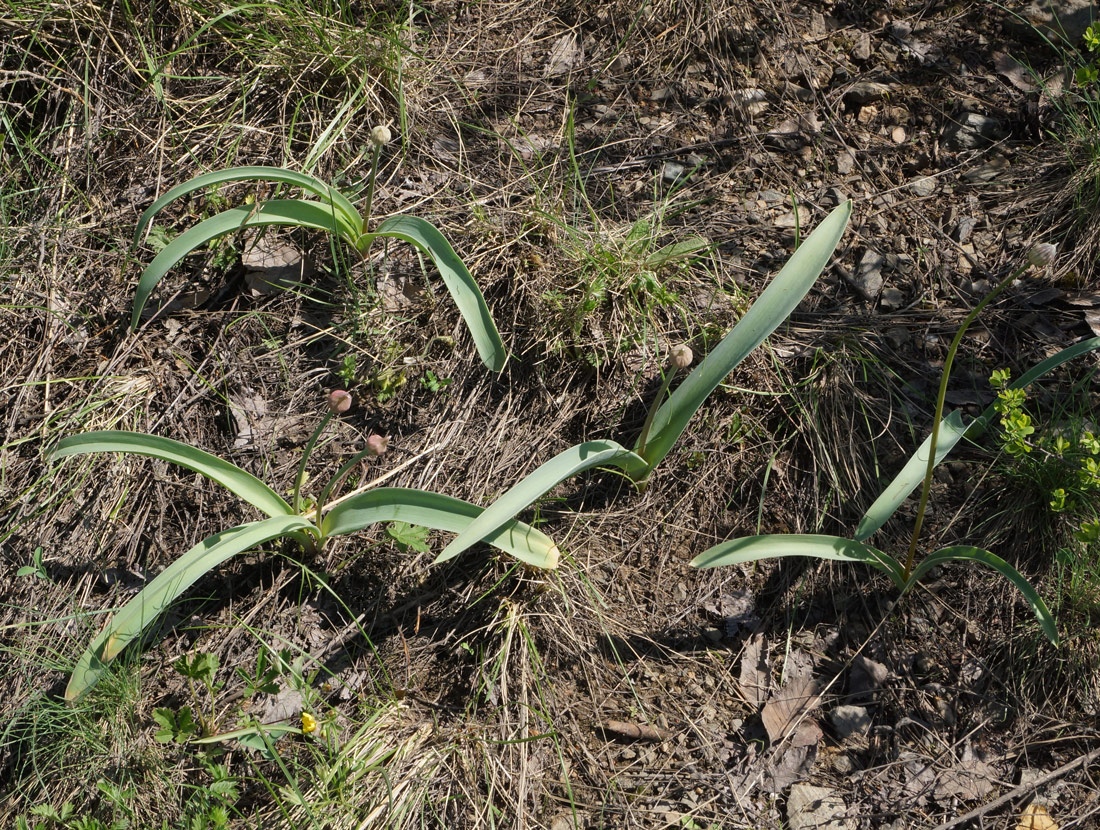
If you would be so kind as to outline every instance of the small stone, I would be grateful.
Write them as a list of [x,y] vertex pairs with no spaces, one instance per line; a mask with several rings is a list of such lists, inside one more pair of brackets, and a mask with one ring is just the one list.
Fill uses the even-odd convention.
[[834,771],[841,775],[850,775],[855,769],[855,764],[851,757],[847,754],[838,754],[833,760],[833,767]]
[[788,822],[791,830],[853,830],[855,822],[846,818],[847,807],[842,798],[832,789],[800,783],[792,786],[787,805]]
[[852,85],[843,95],[844,100],[851,105],[864,106],[882,100],[890,94],[890,87],[885,84],[869,81],[860,81]]
[[899,349],[909,342],[910,339],[908,330],[902,327],[892,327],[886,331],[885,335],[888,343],[895,349]]
[[853,46],[851,53],[852,60],[865,61],[869,60],[872,54],[870,36],[868,32],[862,31],[857,38],[856,42]]
[[932,195],[936,188],[936,179],[931,176],[925,176],[916,178],[909,182],[908,187],[910,191],[919,197],[926,197]]
[[896,144],[902,144],[906,141],[907,135],[905,129],[900,126],[896,126],[891,132],[891,140]]
[[849,152],[845,151],[838,154],[836,162],[837,172],[843,175],[847,175],[851,173],[854,167],[855,157]]
[[840,739],[844,740],[854,735],[863,735],[869,732],[871,724],[870,717],[866,708],[852,705],[844,705],[834,708],[830,714],[830,719]]
[[888,286],[882,289],[879,299],[881,304],[884,308],[891,309],[895,309],[901,307],[905,302],[905,295],[898,289],[892,286]]
[[994,118],[971,112],[966,112],[950,121],[944,130],[944,142],[955,149],[974,149],[993,142],[1003,137],[1003,129],[1000,121]]
[[654,89],[650,96],[651,101],[659,103],[663,103],[672,100],[674,96],[674,92],[672,88],[668,86],[665,86]]
[[853,286],[866,300],[874,300],[882,289],[884,282],[882,271],[884,259],[882,255],[872,249],[867,249],[863,254],[856,272],[850,280]]
[[662,178],[666,184],[674,185],[678,183],[686,177],[687,171],[685,165],[672,161],[664,162],[662,169]]
[[965,243],[970,237],[976,226],[977,222],[975,218],[971,216],[965,216],[958,221],[953,232],[953,238],[960,243]]

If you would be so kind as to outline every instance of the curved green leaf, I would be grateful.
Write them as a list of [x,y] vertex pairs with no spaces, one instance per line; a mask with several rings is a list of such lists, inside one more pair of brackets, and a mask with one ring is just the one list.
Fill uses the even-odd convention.
[[65,693],[66,701],[77,700],[96,684],[108,664],[173,602],[196,581],[210,570],[235,555],[272,539],[314,528],[310,522],[298,516],[282,515],[226,530],[207,538],[181,556],[151,581],[129,602],[117,612],[77,661]]
[[906,586],[906,591],[917,583],[932,567],[953,561],[975,561],[986,565],[996,571],[1007,579],[1019,590],[1034,612],[1045,634],[1053,645],[1058,645],[1059,637],[1055,619],[1044,602],[1030,582],[1013,567],[990,551],[970,546],[954,546],[939,550],[923,559],[914,569]]
[[355,207],[342,193],[310,175],[281,168],[266,166],[246,166],[203,174],[169,190],[154,202],[140,217],[134,235],[134,245],[138,244],[143,234],[155,215],[173,200],[202,189],[230,182],[251,180],[260,181],[271,181],[295,186],[329,201],[333,208],[326,207],[331,214],[335,208],[336,217],[348,237],[353,240],[363,232],[362,219]]
[[[879,529],[923,480],[927,467],[928,452],[931,441],[930,434],[867,511],[857,527],[855,538],[861,541],[868,538]],[[936,464],[940,463],[964,435],[974,439],[983,432],[998,414],[991,404],[974,421],[964,427],[961,414],[956,410],[942,420],[937,444]],[[1080,342],[1060,351],[1051,357],[1037,364],[1010,384],[1008,388],[1025,388],[1054,369],[1078,356],[1100,348],[1100,337],[1094,337]]]
[[648,468],[644,475],[630,474],[637,482],[666,456],[698,409],[729,373],[791,314],[824,269],[844,233],[851,211],[851,202],[845,202],[827,216],[796,251],[744,316],[711,353],[696,367],[657,411],[644,448],[634,447],[645,460]]
[[858,562],[870,565],[886,574],[900,590],[906,585],[901,564],[884,552],[856,541],[836,536],[797,534],[774,534],[733,539],[715,546],[696,557],[690,565],[703,569],[773,558],[793,556],[804,556],[830,560]]
[[259,735],[261,731],[276,739],[286,734],[303,734],[302,729],[298,726],[280,723],[269,723],[249,726],[230,731],[192,740],[188,743],[195,745],[200,745],[217,743]]
[[177,441],[149,434],[125,431],[108,430],[91,432],[64,438],[49,454],[49,460],[54,461],[73,455],[107,452],[122,452],[157,458],[192,470],[225,487],[239,497],[272,517],[292,513],[290,505],[262,481],[239,467],[218,457]]
[[643,463],[637,455],[613,441],[591,441],[569,448],[543,464],[510,489],[475,519],[447,545],[434,562],[439,563],[453,558],[474,544],[485,539],[559,483],[585,470],[602,465],[613,465],[621,469]]
[[410,216],[396,216],[381,223],[376,232],[361,237],[355,245],[362,254],[375,237],[398,238],[411,244],[429,257],[437,268],[470,331],[483,363],[492,371],[499,372],[505,365],[507,354],[486,302],[475,280],[442,233],[426,220]]
[[[927,470],[928,456],[931,444],[930,434],[871,506],[860,521],[855,532],[855,540],[865,541],[878,530],[923,480]],[[969,429],[963,422],[961,413],[956,409],[942,420],[937,440],[935,465],[941,463]]]
[[[449,496],[421,490],[398,488],[377,488],[336,504],[324,517],[321,530],[326,537],[351,533],[377,522],[396,521],[458,533],[466,530],[473,521],[484,512],[483,508]],[[511,520],[486,535],[482,540],[528,564],[545,569],[556,568],[558,561],[558,548],[550,537],[538,530],[519,521]]]
[[274,200],[255,205],[229,209],[199,223],[178,236],[162,249],[142,273],[135,294],[135,302],[131,320],[131,330],[135,330],[140,320],[140,314],[153,289],[170,269],[192,251],[214,239],[247,227],[281,225],[312,228],[327,231],[341,235],[342,229],[331,208],[316,202],[301,200]]

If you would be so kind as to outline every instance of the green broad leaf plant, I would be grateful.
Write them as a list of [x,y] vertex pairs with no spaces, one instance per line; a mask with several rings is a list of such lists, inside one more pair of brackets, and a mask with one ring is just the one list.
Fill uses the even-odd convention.
[[360,213],[345,195],[311,175],[275,167],[248,166],[207,173],[171,189],[155,201],[140,217],[134,236],[135,247],[156,215],[172,201],[199,190],[239,181],[272,182],[300,188],[315,199],[272,199],[230,208],[198,223],[164,244],[139,278],[130,325],[136,331],[150,294],[163,277],[187,255],[211,241],[246,228],[279,225],[327,231],[345,242],[365,259],[373,240],[392,237],[409,243],[434,263],[473,337],[480,358],[491,371],[501,372],[508,356],[484,298],[474,278],[441,232],[426,220],[412,216],[394,216],[382,221],[374,231],[368,229],[381,147],[391,139],[388,128],[376,127],[372,132],[373,156],[364,212]]
[[[350,534],[378,522],[398,522],[461,534],[484,512],[479,506],[445,495],[424,490],[366,485],[340,498],[332,497],[358,463],[385,452],[387,440],[375,434],[366,439],[366,447],[345,463],[321,490],[315,502],[304,497],[302,492],[308,459],[320,435],[333,417],[347,412],[352,404],[351,394],[339,389],[328,396],[329,408],[307,442],[297,472],[289,502],[257,477],[229,462],[184,443],[154,435],[124,431],[99,431],[63,438],[49,455],[52,461],[82,454],[116,452],[152,457],[190,469],[219,484],[266,514],[265,518],[214,533],[177,558],[114,615],[77,660],[66,690],[66,700],[77,700],[96,684],[108,665],[198,579],[233,556],[286,536],[308,549],[319,550],[329,538]],[[507,520],[478,535],[478,539],[535,568],[556,568],[560,552],[552,539],[540,531],[519,521]]]
[[[1047,267],[1056,255],[1053,245],[1042,244],[1032,250],[1026,263],[1006,277],[967,315],[949,347],[940,383],[931,433],[864,515],[852,539],[828,535],[776,534],[737,538],[718,544],[696,557],[691,565],[703,569],[781,557],[798,556],[866,564],[886,574],[904,596],[934,567],[952,562],[980,563],[995,570],[1019,590],[1035,614],[1045,635],[1056,646],[1059,638],[1054,618],[1035,588],[1015,568],[988,550],[962,544],[941,548],[916,561],[918,541],[929,498],[934,469],[963,438],[976,439],[999,415],[996,402],[967,425],[958,411],[942,417],[949,373],[964,333],[981,311],[1030,266]],[[908,551],[904,558],[896,558],[866,543],[919,485],[923,485]],[[1021,390],[1064,363],[1100,347],[1100,336],[1079,342],[1042,361],[1005,388]]]
[[666,394],[677,370],[687,368],[693,357],[686,346],[674,347],[665,378],[634,447],[629,450],[613,440],[595,440],[576,445],[550,459],[505,493],[466,527],[438,556],[437,562],[452,558],[496,530],[559,483],[586,470],[604,465],[619,468],[638,488],[643,490],[654,469],[667,455],[703,403],[733,369],[789,317],[823,271],[843,235],[852,211],[848,201],[833,210],[809,235],[734,328],[726,336],[665,400]]

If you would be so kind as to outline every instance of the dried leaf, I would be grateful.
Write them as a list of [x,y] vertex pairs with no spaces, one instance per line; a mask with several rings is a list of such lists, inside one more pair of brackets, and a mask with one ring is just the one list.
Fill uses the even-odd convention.
[[557,40],[551,50],[544,72],[544,77],[550,77],[567,73],[584,61],[584,49],[575,34],[566,34]]
[[[818,706],[820,698],[817,692],[817,685],[812,677],[802,677],[793,680],[773,695],[772,699],[765,705],[761,713],[761,718],[771,743],[775,744],[795,729],[804,716]],[[810,736],[802,735],[804,740]]]
[[1022,811],[1016,830],[1059,830],[1059,826],[1050,816],[1045,806],[1033,802]]
[[747,702],[755,706],[762,705],[767,698],[770,684],[770,675],[767,668],[764,653],[764,635],[757,633],[746,642],[742,655],[739,682],[740,689]]
[[958,766],[939,773],[934,793],[936,799],[942,802],[955,798],[959,798],[968,801],[976,801],[982,799],[992,791],[997,775],[996,770],[986,762],[980,753],[975,751],[968,745]]

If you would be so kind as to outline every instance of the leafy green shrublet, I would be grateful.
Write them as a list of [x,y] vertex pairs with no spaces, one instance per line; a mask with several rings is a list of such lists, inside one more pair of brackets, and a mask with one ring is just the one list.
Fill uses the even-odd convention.
[[341,239],[364,258],[375,238],[394,238],[408,242],[435,264],[470,331],[482,361],[491,371],[502,371],[508,356],[482,293],[471,274],[441,232],[426,220],[408,215],[388,218],[372,232],[368,227],[381,148],[390,135],[385,127],[372,130],[373,157],[364,213],[360,213],[344,194],[310,175],[274,167],[260,166],[240,167],[201,175],[172,189],[156,200],[141,216],[134,234],[135,247],[157,213],[172,201],[202,189],[238,181],[272,182],[298,187],[316,199],[273,199],[224,210],[188,229],[163,246],[143,272],[138,283],[130,326],[135,330],[151,292],[167,272],[191,252],[223,236],[247,228],[277,225],[328,231]]
[[[987,428],[997,414],[1007,419],[1012,431],[1009,441],[1022,453],[1032,429],[1030,422],[1015,406],[1029,384],[1073,358],[1100,348],[1100,337],[1082,341],[1039,363],[1011,384],[1007,374],[997,375],[1003,387],[997,401],[966,427],[959,412],[942,417],[947,383],[962,336],[979,313],[1030,266],[1043,267],[1050,264],[1055,252],[1053,245],[1043,245],[1031,250],[1026,264],[1002,280],[965,318],[949,348],[940,383],[931,434],[865,514],[858,527],[854,539],[824,535],[775,534],[734,539],[714,546],[693,560],[694,567],[708,568],[787,556],[808,556],[822,559],[865,563],[886,574],[903,596],[933,567],[955,561],[982,563],[1001,574],[1019,590],[1036,615],[1046,636],[1056,645],[1059,637],[1053,616],[1032,585],[1011,565],[987,550],[969,546],[952,546],[930,553],[917,564],[914,554],[927,505],[934,468],[964,436],[974,438]],[[865,543],[917,487],[923,485],[907,558],[900,560]]]
[[[52,461],[87,453],[122,452],[152,457],[190,469],[221,485],[269,517],[215,533],[179,557],[120,609],[79,658],[66,690],[66,699],[75,701],[96,684],[107,665],[200,577],[235,555],[285,536],[307,548],[320,549],[330,537],[353,533],[377,522],[399,522],[463,534],[483,513],[482,508],[456,498],[422,490],[386,487],[365,488],[336,499],[334,494],[359,463],[386,450],[386,441],[380,436],[369,437],[364,448],[338,470],[312,501],[302,494],[307,462],[319,436],[333,417],[347,411],[352,397],[339,389],[328,398],[328,410],[306,444],[289,502],[255,476],[227,461],[180,442],[153,435],[121,431],[92,432],[63,439],[51,453]],[[559,553],[554,541],[537,529],[509,518],[459,545],[448,546],[449,558],[481,540],[534,567],[556,568]]]

